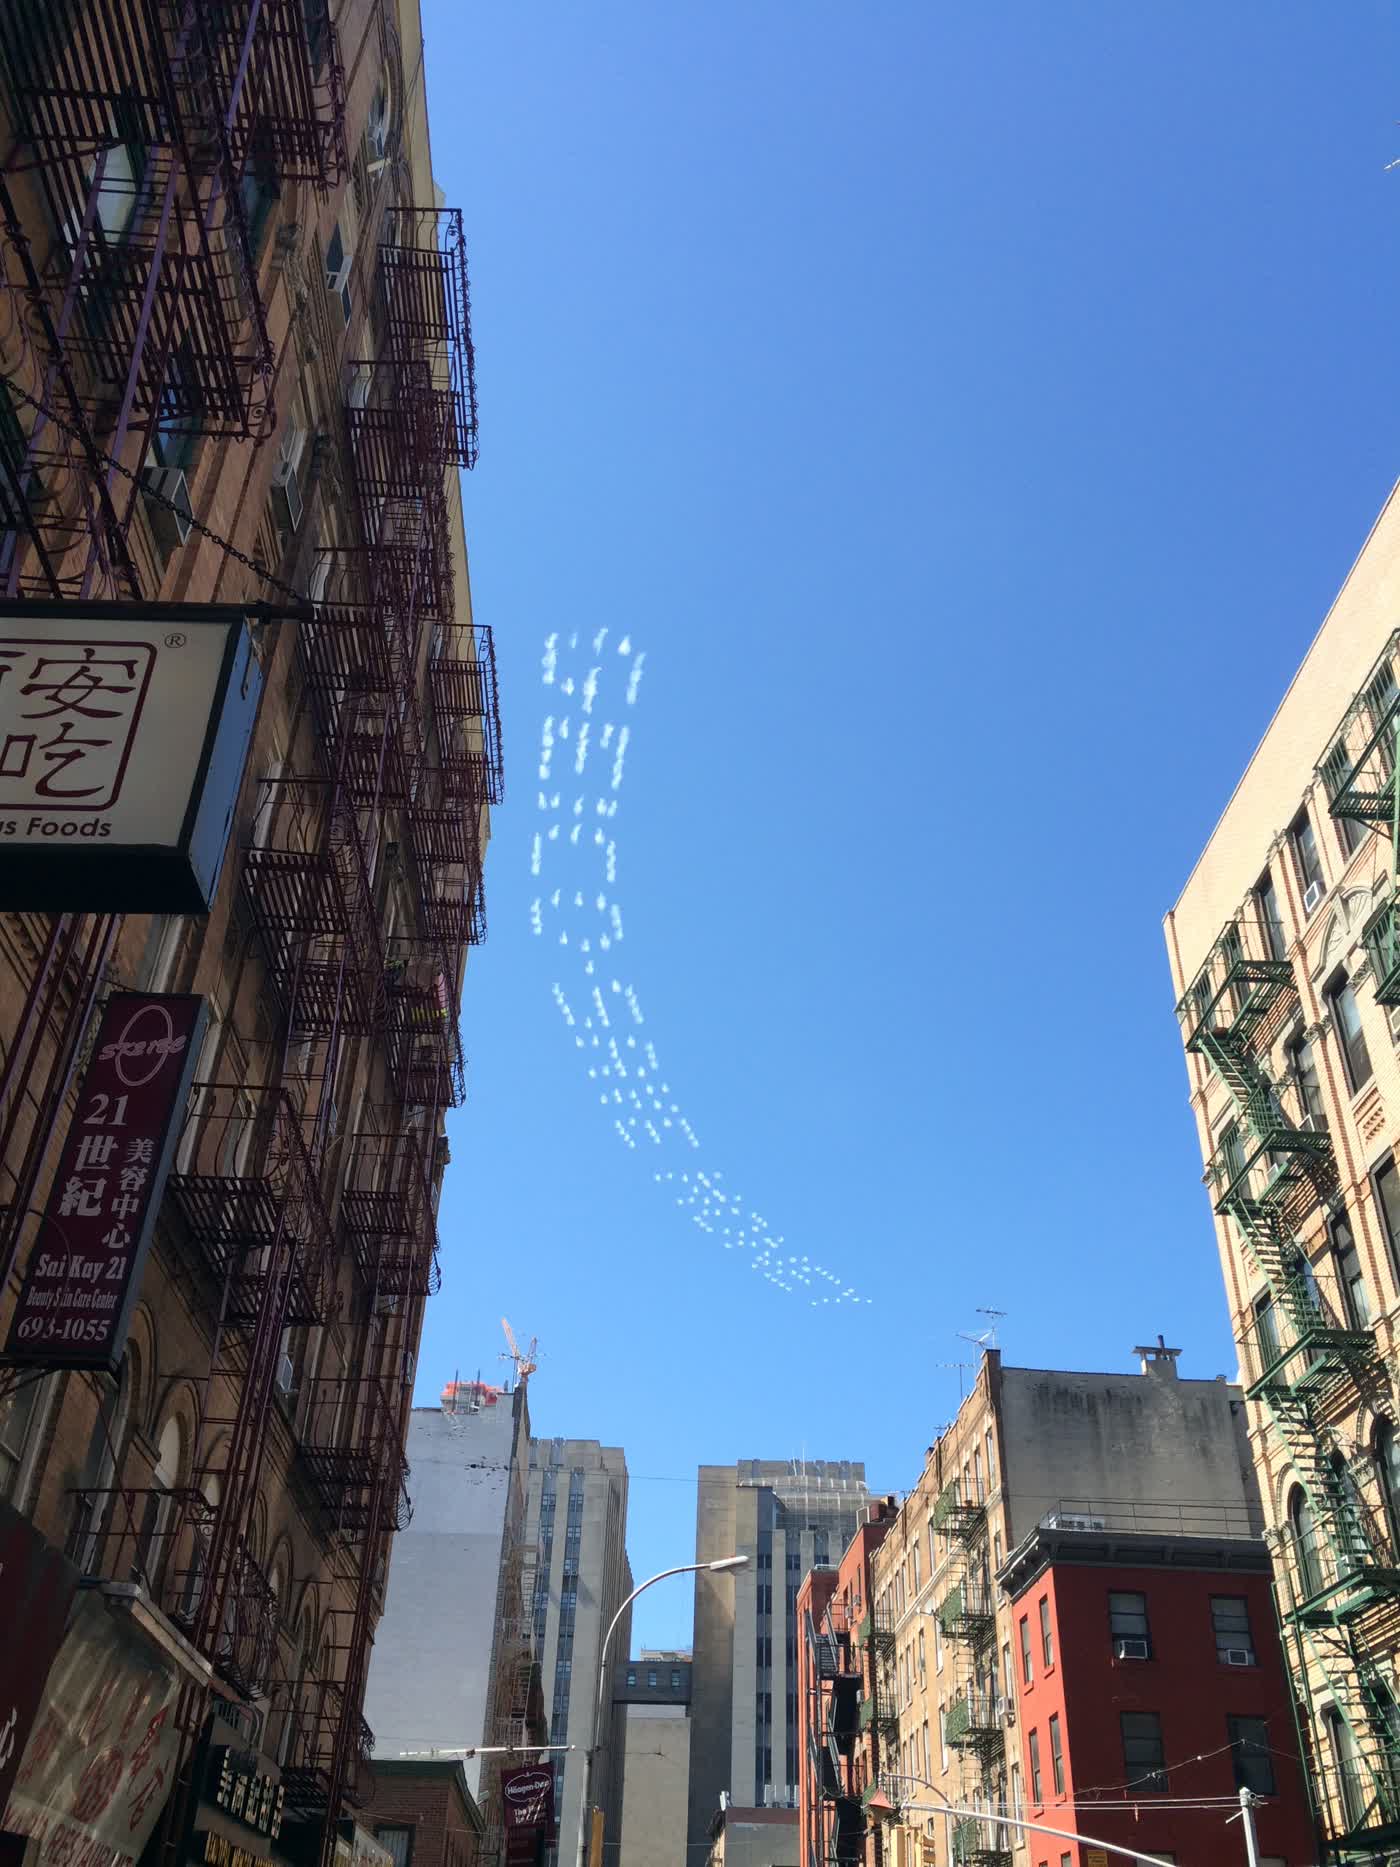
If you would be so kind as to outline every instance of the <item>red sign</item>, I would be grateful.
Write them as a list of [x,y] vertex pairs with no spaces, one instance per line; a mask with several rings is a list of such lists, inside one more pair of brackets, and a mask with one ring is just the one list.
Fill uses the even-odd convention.
[[0,1619],[11,1630],[0,1656],[0,1810],[7,1802],[52,1663],[62,1640],[80,1571],[38,1532],[32,1522],[0,1502]]
[[540,1858],[542,1842],[552,1835],[554,1821],[553,1798],[554,1771],[547,1766],[527,1765],[502,1773],[501,1782],[507,1863],[533,1863]]
[[173,1781],[177,1735],[174,1712],[181,1681],[175,1664],[93,1594],[83,1596],[47,1684],[43,1712],[30,1734],[2,1822],[6,1832],[30,1836],[33,1867],[135,1867],[164,1805]]
[[193,995],[163,996],[121,993],[107,1000],[38,1237],[32,1250],[4,1354],[6,1361],[114,1371],[120,1362],[155,1217],[178,1134],[175,1116],[183,1107],[203,1028],[204,1000]]

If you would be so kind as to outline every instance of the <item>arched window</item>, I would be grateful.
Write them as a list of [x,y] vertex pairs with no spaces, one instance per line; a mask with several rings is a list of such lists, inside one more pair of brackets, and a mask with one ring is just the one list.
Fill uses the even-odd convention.
[[166,1548],[174,1515],[169,1494],[179,1486],[184,1443],[178,1421],[172,1414],[166,1421],[159,1438],[157,1460],[151,1475],[151,1484],[142,1503],[133,1578],[146,1584],[153,1594],[157,1593],[166,1558]]
[[110,1513],[113,1488],[119,1484],[125,1454],[133,1385],[133,1354],[129,1348],[121,1363],[115,1393],[105,1388],[100,1392],[98,1416],[94,1424],[82,1470],[82,1482],[76,1500],[67,1553],[86,1573],[104,1573],[101,1562],[104,1540],[103,1532]]
[[1311,1507],[1301,1487],[1295,1487],[1289,1500],[1288,1515],[1300,1589],[1304,1598],[1310,1598],[1320,1592],[1322,1584],[1320,1554],[1318,1547],[1316,1527]]

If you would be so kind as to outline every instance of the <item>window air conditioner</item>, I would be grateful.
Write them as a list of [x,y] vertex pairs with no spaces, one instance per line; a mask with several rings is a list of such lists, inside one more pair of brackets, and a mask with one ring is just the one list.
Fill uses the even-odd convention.
[[1227,1649],[1224,1655],[1225,1664],[1235,1666],[1251,1666],[1254,1662],[1254,1655],[1250,1649]]
[[276,1379],[277,1391],[285,1396],[291,1394],[294,1388],[295,1380],[295,1369],[290,1355],[283,1354],[279,1366]]
[[1322,898],[1324,891],[1324,884],[1320,881],[1313,881],[1308,887],[1303,898],[1303,906],[1306,914],[1311,914]]
[[303,500],[294,464],[288,460],[279,465],[273,479],[272,488],[273,502],[279,523],[284,529],[295,532],[299,527],[303,513]]
[[151,496],[146,503],[148,521],[158,542],[167,550],[183,544],[189,536],[193,514],[186,475],[181,469],[149,466],[143,472],[144,485]]
[[1115,1642],[1115,1658],[1145,1660],[1149,1657],[1148,1642],[1144,1639],[1138,1638],[1120,1637]]

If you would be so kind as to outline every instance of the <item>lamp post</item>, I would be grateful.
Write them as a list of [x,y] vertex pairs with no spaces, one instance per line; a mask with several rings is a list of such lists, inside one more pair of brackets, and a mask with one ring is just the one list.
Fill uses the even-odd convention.
[[648,1578],[635,1588],[618,1609],[605,1633],[600,1652],[599,1674],[595,1708],[593,1742],[586,1752],[584,1790],[577,1855],[577,1867],[585,1867],[586,1835],[590,1817],[595,1756],[602,1744],[600,1740],[605,1689],[607,1684],[608,1652],[614,1633],[623,1616],[640,1594],[661,1580],[684,1573],[729,1572],[747,1566],[749,1559],[746,1555],[737,1554],[713,1561],[681,1565],[663,1570]]
[[1152,1867],[1169,1867],[1162,1859],[1103,1839],[1016,1818],[1002,1813],[990,1815],[984,1811],[953,1804],[936,1785],[919,1776],[899,1774],[880,1778],[880,1785],[866,1803],[867,1810],[878,1815],[898,1813],[896,1805],[884,1791],[883,1784],[887,1780],[895,1784],[910,1783],[927,1790],[939,1798],[938,1804],[905,1803],[902,1808],[917,1813],[945,1813],[950,1816],[996,1823],[1022,1832],[1043,1834],[1080,1843]]

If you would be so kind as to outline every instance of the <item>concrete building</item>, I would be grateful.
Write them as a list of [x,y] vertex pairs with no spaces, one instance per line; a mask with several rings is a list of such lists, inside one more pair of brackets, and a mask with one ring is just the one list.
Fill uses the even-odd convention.
[[[924,1470],[871,1559],[872,1599],[856,1636],[867,1655],[860,1727],[870,1736],[864,1789],[878,1776],[890,1819],[927,1784],[961,1807],[986,1810],[1027,1801],[1016,1721],[1024,1634],[997,1579],[1010,1553],[1038,1527],[1118,1521],[1127,1513],[1157,1536],[1203,1536],[1256,1547],[1263,1524],[1248,1453],[1242,1393],[1224,1380],[1178,1379],[1177,1352],[1160,1343],[1139,1352],[1140,1373],[1088,1373],[1003,1367],[999,1351],[989,1350],[955,1418],[928,1450]],[[969,1858],[1037,1867],[1043,1855],[928,1819],[917,1836],[923,1867]],[[881,1856],[870,1834],[865,1859],[877,1867]]]
[[1249,1402],[1251,1441],[1276,1559],[1287,1646],[1301,1703],[1330,1859],[1366,1858],[1400,1843],[1400,1758],[1396,1663],[1400,1642],[1400,1460],[1396,1440],[1395,1319],[1400,1298],[1400,1062],[1400,933],[1396,889],[1396,737],[1400,711],[1400,501],[1392,493],[1198,859],[1165,928],[1222,1269]]
[[691,1672],[691,1650],[642,1650],[638,1657],[623,1662],[614,1671],[614,1703],[623,1709],[624,1741],[620,1867],[687,1867],[685,1844],[689,1767]]
[[[601,1644],[613,1617],[632,1590],[631,1574],[626,1552],[628,1484],[624,1451],[590,1440],[531,1440],[525,1551],[527,1597],[533,1601],[533,1636],[540,1667],[551,1744],[574,1747],[553,1759],[558,1837],[553,1856],[564,1867],[572,1867],[577,1858],[585,1795],[588,1751],[596,1748],[592,1804],[603,1809],[605,1861],[615,1861],[620,1840],[623,1793],[623,1722],[612,1702],[612,1672],[600,1691]],[[610,1654],[630,1651],[630,1612],[619,1625]],[[596,1717],[601,1695],[603,1715]]]
[[797,1815],[794,1809],[774,1807],[747,1807],[728,1804],[717,1811],[710,1825],[709,1847],[706,1856],[707,1867],[797,1867]]
[[[398,1537],[366,1691],[366,1715],[376,1735],[376,1760],[546,1741],[538,1665],[532,1659],[530,1616],[523,1595],[525,1524],[530,1442],[526,1383],[508,1391],[481,1383],[453,1383],[438,1407],[411,1410],[407,1441],[412,1522]],[[468,1758],[465,1779],[483,1820],[483,1859],[494,1859],[500,1843],[499,1759]]]
[[218,6],[75,0],[0,8],[0,661],[0,743],[28,751],[7,761],[0,891],[0,1488],[6,1642],[0,1823],[10,1855],[40,1828],[30,1859],[244,1857],[333,1861],[341,1811],[368,1779],[363,1692],[392,1538],[406,1519],[404,1438],[425,1301],[439,1284],[437,1205],[448,1158],[445,1111],[464,1096],[459,1007],[468,949],[483,936],[482,857],[502,779],[494,648],[472,616],[459,472],[476,458],[475,388],[462,216],[437,202],[417,0],[233,0]]
[[701,1466],[698,1476],[696,1562],[709,1562],[731,1554],[749,1555],[749,1566],[736,1572],[695,1576],[694,1655],[688,1842],[697,1851],[705,1847],[722,1792],[739,1806],[796,1808],[798,1791],[797,1592],[812,1565],[830,1563],[846,1547],[869,1500],[861,1462],[747,1459],[730,1466]]

